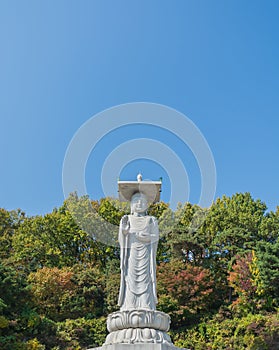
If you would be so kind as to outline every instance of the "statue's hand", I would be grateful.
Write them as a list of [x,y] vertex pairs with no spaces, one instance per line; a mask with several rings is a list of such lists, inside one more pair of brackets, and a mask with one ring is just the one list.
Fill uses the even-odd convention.
[[129,229],[129,219],[128,215],[124,215],[121,220],[122,228],[123,229],[123,233],[127,233]]
[[125,227],[128,223],[128,218],[129,220],[128,215],[124,215],[122,218],[122,223]]

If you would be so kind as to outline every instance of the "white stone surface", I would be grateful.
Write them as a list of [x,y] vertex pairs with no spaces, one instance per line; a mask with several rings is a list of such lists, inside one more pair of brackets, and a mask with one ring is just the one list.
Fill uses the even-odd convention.
[[128,328],[152,328],[158,330],[164,331],[168,331],[170,326],[170,317],[165,313],[160,311],[154,310],[148,310],[136,309],[138,310],[133,310],[117,311],[109,315],[107,319],[107,328],[109,332],[111,332]]
[[154,203],[159,201],[160,199],[160,195],[162,183],[161,181],[118,181],[118,187],[119,197],[120,201],[129,202],[131,201],[131,197],[136,193],[140,192],[144,194],[146,197],[149,203]]
[[132,196],[131,207],[131,214],[122,217],[119,229],[119,242],[121,250],[121,282],[118,303],[121,311],[126,310],[144,309],[155,310],[157,301],[156,284],[156,254],[159,237],[158,224],[156,218],[146,214],[148,203],[143,194],[136,194]]
[[164,344],[173,345],[169,336],[166,332],[147,327],[145,328],[130,328],[114,331],[109,333],[106,339],[105,345],[116,344],[134,344],[143,343],[154,344],[152,343],[159,344]]
[[144,343],[140,344],[121,344],[105,345],[101,347],[93,348],[87,350],[180,350],[186,350],[188,349],[183,349],[173,346],[175,345],[157,344],[153,344]]

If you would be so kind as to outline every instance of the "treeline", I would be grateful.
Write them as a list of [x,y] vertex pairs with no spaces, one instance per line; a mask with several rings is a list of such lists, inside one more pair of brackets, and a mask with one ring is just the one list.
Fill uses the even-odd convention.
[[[259,200],[254,200],[248,192],[218,199],[210,208],[204,209],[189,203],[181,204],[173,212],[164,201],[151,206],[148,212],[158,218],[161,238],[158,246],[157,263],[158,309],[170,314],[172,320],[171,335],[177,346],[196,350],[212,349],[279,349],[279,320],[278,316],[279,296],[279,210],[269,213],[265,204]],[[119,265],[120,252],[117,243],[118,224],[122,215],[129,212],[129,208],[116,200],[108,198],[93,202],[86,197],[79,198],[73,193],[61,207],[46,215],[29,217],[21,210],[9,211],[0,208],[0,350],[77,350],[100,346],[106,338],[106,315],[116,310],[120,276]]]

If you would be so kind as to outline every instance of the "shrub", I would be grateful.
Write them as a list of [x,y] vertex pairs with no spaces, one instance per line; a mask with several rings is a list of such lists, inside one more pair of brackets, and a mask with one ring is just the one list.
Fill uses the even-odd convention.
[[74,320],[72,319],[68,319],[63,322],[57,324],[58,328],[57,335],[62,345],[63,343],[63,349],[85,349],[91,347],[95,347],[100,346],[104,343],[106,335],[106,318],[102,317],[98,319],[91,319],[79,318]]
[[190,329],[182,331],[178,331],[173,334],[173,338],[176,346],[183,347],[190,349],[199,350],[205,349],[210,350],[241,350],[245,349],[250,350],[274,350],[278,349],[279,337],[279,320],[278,315],[250,315],[240,318],[227,319],[220,323],[218,322],[217,318],[206,322],[206,321]]

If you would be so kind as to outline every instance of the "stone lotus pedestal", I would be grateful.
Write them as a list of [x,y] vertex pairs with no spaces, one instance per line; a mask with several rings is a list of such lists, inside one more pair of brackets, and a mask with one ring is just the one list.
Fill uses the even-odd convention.
[[167,332],[170,326],[170,316],[164,313],[156,310],[150,310],[139,309],[135,310],[126,310],[114,312],[107,317],[107,327],[110,333],[109,333],[103,346],[102,347],[94,348],[94,350],[171,350],[180,349],[174,346]]

